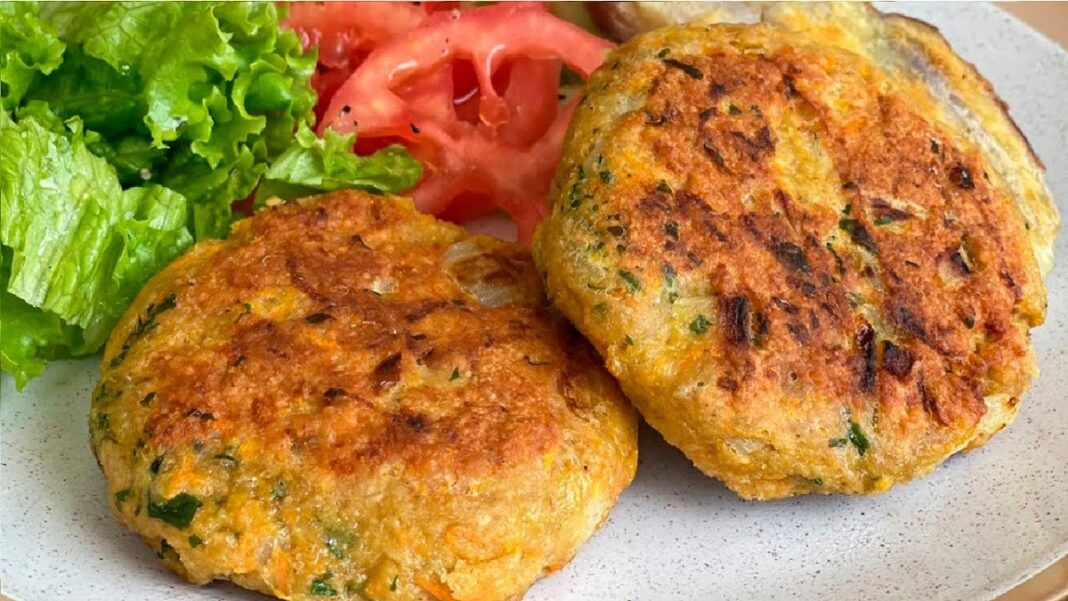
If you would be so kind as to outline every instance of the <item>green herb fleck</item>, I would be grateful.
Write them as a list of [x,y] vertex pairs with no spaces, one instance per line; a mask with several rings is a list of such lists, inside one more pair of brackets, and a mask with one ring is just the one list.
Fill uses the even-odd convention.
[[332,572],[328,571],[320,576],[312,580],[309,590],[310,594],[317,596],[335,596],[339,593],[328,582],[333,576]]
[[625,281],[634,292],[640,291],[642,287],[640,281],[632,272],[625,270],[619,270],[618,273],[619,277]]
[[279,480],[271,487],[271,496],[273,500],[277,501],[281,500],[285,498],[287,494],[287,486],[283,480]]
[[164,502],[149,502],[148,507],[148,514],[150,518],[158,519],[176,528],[183,529],[189,526],[202,503],[197,497],[183,492]]
[[600,242],[588,244],[587,251],[592,252],[596,252],[602,250],[606,244],[602,241],[598,241]]
[[860,455],[864,455],[871,445],[858,424],[850,419],[849,424],[849,428],[848,439],[857,449]]
[[458,367],[455,367],[450,376],[449,381],[454,381],[460,378],[460,371]]
[[874,224],[877,226],[881,226],[892,223],[896,220],[890,216],[885,215],[879,217],[874,220]]
[[189,536],[188,541],[191,547],[195,548],[200,546],[203,544],[203,540],[198,536],[194,534]]
[[625,335],[624,338],[624,342],[626,346],[633,346],[634,342],[634,341],[629,335]]
[[592,312],[598,317],[602,318],[606,316],[608,312],[608,307],[607,303],[603,302],[599,302],[592,306]]
[[615,237],[623,237],[626,233],[626,228],[622,226],[618,225],[608,226],[607,231]]
[[735,105],[733,103],[729,104],[728,109],[729,114],[733,115],[737,115],[741,114],[741,110]]
[[939,153],[940,151],[940,146],[937,140],[936,140],[932,138],[930,140],[930,149],[932,153]]
[[162,539],[159,551],[157,552],[157,556],[161,559],[168,560],[176,562],[180,560],[180,557],[176,550],[170,545],[166,539]]
[[665,280],[665,284],[669,287],[674,287],[677,277],[677,273],[671,265],[666,264],[662,266],[662,272]]
[[677,223],[673,221],[668,221],[670,222],[665,223],[664,228],[665,233],[670,237],[675,240],[679,240],[679,227]]
[[877,256],[879,250],[870,234],[860,222],[854,219],[844,218],[839,220],[839,228],[849,234],[852,242]]
[[110,363],[110,367],[114,368],[121,364],[133,344],[158,325],[156,320],[159,315],[168,310],[173,309],[176,305],[176,294],[172,293],[158,303],[149,305],[144,316],[139,316],[136,325],[127,337],[122,346],[119,353],[114,357]]
[[700,69],[690,64],[670,58],[661,58],[662,62],[666,65],[679,70],[686,74],[689,77],[696,80],[702,80],[704,76]]
[[820,478],[812,478],[802,477],[802,480],[810,486],[815,487],[819,487],[823,485],[823,480]]
[[828,446],[835,448],[839,448],[845,446],[850,441],[846,438],[835,438],[830,440]]
[[965,325],[970,329],[974,327],[975,323],[975,317],[972,315],[969,315],[965,316],[964,321]]
[[105,413],[99,413],[97,416],[96,425],[97,429],[101,430],[105,430],[109,428],[109,416]]
[[851,214],[852,206],[851,204],[846,204],[848,205],[845,205],[842,211],[843,215],[847,216]]
[[115,499],[116,503],[123,503],[131,497],[132,493],[131,488],[127,488],[122,490],[115,493]]
[[672,190],[665,180],[661,179],[658,183],[656,187],[657,191],[667,194],[671,194]]
[[581,187],[585,176],[583,165],[577,165],[576,172],[575,181],[573,182],[569,192],[570,208],[574,209],[579,207],[584,197]]
[[573,209],[577,209],[581,204],[584,197],[580,187],[581,185],[581,181],[577,181],[573,183],[569,192],[570,208]]
[[151,462],[150,467],[150,472],[153,474],[159,474],[163,464],[164,460],[164,455],[159,455]]
[[826,247],[834,259],[839,272],[840,273],[844,273],[845,268],[843,262],[841,258],[835,250],[832,244],[829,240],[826,244]]
[[689,329],[694,333],[698,335],[702,335],[706,333],[712,323],[703,315],[699,314],[689,325]]
[[611,184],[613,181],[613,174],[608,170],[602,170],[598,172],[602,181],[606,184]]
[[665,47],[659,50],[656,55],[657,58],[662,58],[666,57],[670,53],[670,49]]
[[674,303],[678,297],[678,292],[676,288],[677,278],[677,274],[673,267],[667,264],[662,266],[662,271],[667,289],[668,289],[668,297],[669,303]]

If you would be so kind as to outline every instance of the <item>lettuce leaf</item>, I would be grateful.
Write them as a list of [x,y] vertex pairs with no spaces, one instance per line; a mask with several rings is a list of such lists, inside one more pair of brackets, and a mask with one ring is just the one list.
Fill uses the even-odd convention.
[[60,65],[65,46],[52,31],[37,19],[37,6],[32,3],[0,2],[0,88],[0,108],[11,111],[20,102],[39,74],[50,74]]
[[[193,240],[186,227],[188,201],[175,191],[155,185],[122,190],[113,167],[87,149],[80,122],[75,118],[68,121],[69,137],[42,127],[33,116],[15,123],[5,114],[0,114],[0,239],[5,251],[5,293],[48,315],[34,317],[45,332],[55,332],[55,317],[65,326],[77,326],[83,335],[82,345],[66,345],[72,354],[93,352],[101,346],[114,323],[148,278],[176,257]],[[28,332],[24,307],[13,302],[9,304],[18,315],[18,327]],[[5,330],[13,325],[6,307],[0,318]]]
[[344,188],[356,188],[374,192],[391,192],[410,189],[421,177],[421,165],[412,159],[406,149],[398,145],[389,146],[366,158],[352,153],[356,134],[342,135],[327,129],[323,138],[319,138],[306,126],[302,124],[296,135],[295,143],[273,162],[257,192],[257,203],[274,196],[288,199]]
[[68,46],[65,61],[54,73],[40,79],[25,98],[45,102],[61,117],[81,116],[87,128],[101,133],[106,140],[93,150],[114,159],[124,186],[153,180],[186,196],[193,204],[191,225],[197,239],[224,236],[232,220],[230,204],[251,194],[269,161],[287,149],[299,124],[310,121],[316,96],[310,85],[316,55],[304,52],[295,33],[280,28],[278,9],[273,3],[215,3],[132,2],[126,3],[50,3],[41,7],[40,15]]
[[7,291],[7,284],[10,272],[11,251],[5,248],[0,263],[0,369],[12,374],[17,388],[21,389],[31,379],[41,374],[45,368],[47,359],[75,354],[71,349],[85,349],[80,328],[67,325],[57,316],[30,305]]

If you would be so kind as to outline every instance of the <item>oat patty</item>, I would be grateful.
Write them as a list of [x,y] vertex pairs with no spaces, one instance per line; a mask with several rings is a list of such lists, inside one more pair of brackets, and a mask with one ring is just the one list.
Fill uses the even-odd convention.
[[[1039,176],[1036,193],[1020,198],[1013,186],[1041,165],[1024,153],[1015,172],[993,161],[940,106],[927,87],[889,75],[864,56],[836,47],[836,37],[814,30],[798,34],[761,24],[672,27],[642,35],[616,50],[587,84],[587,95],[575,115],[557,177],[554,209],[535,237],[535,257],[554,303],[590,339],[646,420],[704,470],[747,498],[771,498],[811,492],[871,493],[928,472],[952,453],[979,445],[1012,419],[1022,393],[1037,373],[1028,330],[1042,322],[1046,305],[1042,272],[1057,218]],[[988,84],[972,71],[972,87]]]
[[173,570],[195,583],[224,579],[287,599],[508,599],[522,594],[539,576],[562,567],[601,523],[636,469],[636,416],[590,346],[546,308],[540,283],[527,251],[415,213],[409,200],[346,191],[267,210],[237,224],[228,240],[200,243],[151,280],[114,331],[105,354],[91,413],[92,444],[108,482],[110,502],[120,520],[144,538]]

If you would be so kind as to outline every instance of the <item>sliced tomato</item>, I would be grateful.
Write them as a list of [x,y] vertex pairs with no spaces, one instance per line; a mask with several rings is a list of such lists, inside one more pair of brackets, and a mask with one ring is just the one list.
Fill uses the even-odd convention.
[[319,100],[315,113],[320,121],[330,98],[374,48],[424,23],[436,5],[450,3],[375,2],[294,2],[289,7],[289,13],[282,25],[298,32],[305,48],[315,46],[318,50],[318,61],[312,84],[318,94]]
[[317,45],[319,63],[328,67],[355,67],[351,62],[352,54],[361,50],[367,51],[425,22],[428,12],[417,4],[396,2],[327,2],[321,3],[291,3],[287,17],[282,24],[300,33],[305,44]]
[[424,165],[424,177],[412,194],[419,208],[432,214],[469,217],[496,206],[508,212],[517,223],[520,241],[528,241],[536,224],[547,212],[546,198],[576,98],[560,110],[557,96],[561,63],[584,78],[600,65],[611,44],[549,14],[542,5],[510,3],[430,14],[424,23],[378,45],[333,96],[319,126],[344,133],[357,132],[360,149],[382,139],[402,142]]

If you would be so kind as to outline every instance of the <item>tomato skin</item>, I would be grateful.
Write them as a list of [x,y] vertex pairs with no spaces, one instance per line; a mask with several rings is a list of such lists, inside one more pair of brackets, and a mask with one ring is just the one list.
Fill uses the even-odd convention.
[[353,69],[357,66],[350,60],[354,52],[366,55],[372,49],[426,22],[428,15],[426,10],[412,3],[390,2],[300,2],[289,5],[289,13],[282,25],[298,32],[306,46],[317,45],[319,50],[318,60],[321,65],[332,68],[346,67]]
[[[423,24],[377,46],[331,98],[319,127],[320,133],[328,127],[342,133],[357,132],[360,140],[383,138],[401,140],[424,165],[424,178],[411,193],[421,211],[441,215],[472,217],[489,208],[487,198],[510,214],[518,226],[520,242],[528,242],[537,222],[547,214],[546,198],[568,123],[577,98],[560,110],[557,97],[561,62],[586,79],[613,45],[549,14],[542,6],[530,4],[500,4],[461,11],[434,12]],[[473,72],[478,92],[457,100],[457,88]],[[457,197],[468,206],[449,207]]]
[[282,25],[297,32],[305,48],[315,46],[318,50],[318,61],[312,84],[319,97],[315,110],[317,122],[321,122],[330,99],[374,48],[393,39],[401,34],[425,23],[431,10],[439,10],[444,7],[432,5],[446,5],[455,3],[435,2],[425,3],[421,6],[408,2],[297,2],[289,4],[289,12]]
[[363,91],[376,93],[374,106],[364,112],[358,130],[372,132],[400,121],[396,119],[407,114],[405,103],[392,92],[405,81],[430,72],[456,59],[467,59],[474,65],[480,89],[480,118],[487,124],[499,124],[506,107],[502,99],[492,90],[491,73],[506,55],[515,54],[528,58],[561,59],[575,72],[586,78],[603,60],[603,55],[612,45],[531,5],[499,4],[463,12],[457,10],[432,14],[424,26],[401,35],[377,49],[341,88],[330,103],[327,117],[320,129],[327,127],[346,133],[357,130],[350,119],[338,119],[338,110]]

